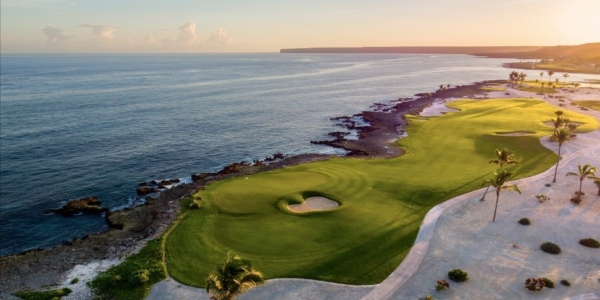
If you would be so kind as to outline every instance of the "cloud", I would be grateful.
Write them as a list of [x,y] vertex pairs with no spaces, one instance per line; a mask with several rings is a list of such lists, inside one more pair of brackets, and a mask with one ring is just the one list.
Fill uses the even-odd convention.
[[221,28],[220,28],[208,38],[207,42],[208,44],[219,45],[231,45],[232,41],[232,39],[227,33],[225,29]]
[[83,25],[79,25],[79,27],[84,27],[91,28],[94,36],[95,40],[102,42],[109,42],[114,39],[114,32],[117,27],[108,26],[100,25],[95,25],[85,24]]
[[147,42],[145,43],[152,44],[156,44],[157,42],[156,38],[150,34],[146,34],[145,39],[143,39]]
[[53,44],[63,44],[68,42],[75,36],[71,35],[67,35],[69,36],[63,34],[63,30],[58,28],[55,28],[49,25],[46,26],[46,27],[42,29],[43,34],[47,37],[47,42]]
[[177,40],[177,43],[190,45],[196,43],[198,40],[196,34],[196,26],[194,22],[186,22],[186,23],[179,27],[179,32]]

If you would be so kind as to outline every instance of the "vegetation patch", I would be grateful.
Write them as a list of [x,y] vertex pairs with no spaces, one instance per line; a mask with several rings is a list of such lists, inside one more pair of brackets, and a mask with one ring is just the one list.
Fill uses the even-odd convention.
[[68,288],[63,288],[61,289],[50,290],[44,291],[22,291],[12,294],[15,296],[22,299],[27,300],[51,300],[60,299],[64,296],[68,295],[73,291]]
[[448,277],[452,280],[456,282],[463,282],[469,279],[468,274],[468,273],[460,269],[455,269],[448,272]]
[[449,283],[445,280],[437,280],[436,285],[436,290],[439,291],[450,287]]
[[525,288],[529,290],[530,291],[541,291],[544,287],[545,289],[545,284],[542,278],[527,278],[525,282]]
[[579,241],[580,244],[587,247],[594,248],[600,248],[600,242],[592,238],[584,238]]
[[[557,155],[541,145],[539,137],[551,135],[553,128],[542,125],[557,108],[542,101],[522,99],[504,99],[483,101],[463,100],[446,103],[450,107],[461,111],[433,118],[406,117],[410,124],[406,129],[409,137],[396,141],[396,146],[406,149],[406,154],[390,159],[339,158],[296,166],[212,183],[195,195],[202,198],[202,208],[188,212],[166,240],[166,252],[169,274],[183,284],[200,287],[206,286],[204,280],[230,251],[253,262],[254,267],[262,272],[265,278],[305,278],[351,284],[376,284],[386,278],[401,262],[408,253],[414,242],[425,214],[434,206],[448,199],[479,188],[482,181],[490,176],[488,165],[491,153],[497,149],[508,148],[517,153],[520,164],[513,167],[516,179],[531,176],[550,168],[556,161]],[[339,201],[340,207],[330,211],[301,214],[285,213],[279,206],[302,202],[307,191]],[[567,118],[584,124],[577,128],[577,132],[585,132],[599,127],[598,119],[570,112],[564,112]],[[495,132],[509,132],[526,131],[534,133],[526,136],[497,136]]]
[[163,237],[148,242],[146,246],[138,253],[128,258],[120,264],[111,268],[106,271],[101,273],[88,284],[98,299],[108,299],[139,300],[144,299],[149,293],[152,285],[166,278],[166,272],[163,260]]
[[530,225],[531,223],[529,219],[527,218],[523,218],[519,220],[518,223],[522,225]]
[[540,246],[541,250],[547,253],[552,254],[559,254],[561,253],[561,249],[557,244],[550,242],[545,242]]
[[541,278],[541,281],[544,283],[545,287],[552,288],[556,287],[555,286],[554,282],[553,281],[549,279],[544,277],[545,278]]
[[539,194],[534,197],[539,201],[537,202],[544,203],[546,201],[550,200],[550,198],[543,194]]
[[597,101],[592,100],[588,101],[572,101],[573,104],[576,105],[599,111],[600,111],[600,101]]
[[568,287],[569,286],[571,286],[570,282],[567,280],[564,279],[560,281],[561,284]]

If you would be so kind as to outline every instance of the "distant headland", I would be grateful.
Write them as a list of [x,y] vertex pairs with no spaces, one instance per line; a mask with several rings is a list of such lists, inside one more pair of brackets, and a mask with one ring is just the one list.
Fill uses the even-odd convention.
[[503,53],[526,52],[533,52],[545,48],[542,46],[471,46],[467,47],[445,46],[406,46],[404,47],[334,47],[304,48],[282,49],[281,48],[280,53],[390,53],[423,54],[467,54],[490,53]]
[[551,46],[547,47],[539,46],[476,46],[470,47],[430,46],[424,47],[418,46],[396,47],[336,47],[281,49],[279,53],[388,53],[411,54],[463,54],[494,58],[510,58],[524,60],[534,60],[532,61],[523,61],[503,64],[506,68],[527,69],[535,69],[547,71],[552,71],[578,73],[600,74],[600,42],[579,45],[567,46]]

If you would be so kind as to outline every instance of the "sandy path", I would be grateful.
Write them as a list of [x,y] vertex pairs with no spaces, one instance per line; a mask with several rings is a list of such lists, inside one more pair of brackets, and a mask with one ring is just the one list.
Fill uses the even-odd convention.
[[[265,285],[260,286],[241,295],[236,299],[243,300],[264,300],[287,299],[320,299],[337,300],[360,299],[375,287],[374,285],[364,286],[357,286],[347,285],[304,279],[274,279],[267,280]],[[210,296],[205,290],[182,285],[171,279],[170,280],[162,281],[154,286],[147,300],[209,300]]]
[[[590,237],[600,239],[598,231],[600,224],[600,197],[596,195],[597,189],[589,182],[584,183],[585,196],[582,205],[576,206],[568,202],[577,185],[575,178],[564,178],[565,173],[576,169],[577,162],[588,163],[600,167],[600,130],[591,133],[578,135],[576,139],[564,145],[557,183],[547,187],[553,173],[553,168],[541,174],[513,182],[521,188],[523,196],[505,191],[501,196],[496,223],[491,222],[494,200],[493,193],[489,193],[486,201],[480,203],[482,189],[449,200],[435,207],[427,214],[416,242],[405,260],[385,281],[376,286],[351,286],[301,279],[276,279],[239,297],[240,300],[255,299],[416,299],[429,294],[438,299],[600,299],[600,250],[582,247],[578,243],[579,238]],[[171,280],[155,285],[148,299],[210,299],[204,290],[183,286]],[[465,283],[457,284],[451,282],[451,288],[441,292],[435,292],[435,280],[446,278],[446,273],[452,268],[460,268],[469,272],[471,279]],[[532,276],[553,278],[557,287],[537,293],[528,292],[523,286],[524,279]],[[600,100],[600,90],[582,89],[576,94],[564,93],[568,100]],[[503,92],[488,92],[489,98],[521,97],[542,99],[542,96],[507,88],[508,95]],[[553,257],[538,250],[541,243],[549,240],[560,245],[564,253]],[[567,109],[594,116],[600,120],[600,111],[583,111],[567,102]],[[536,201],[533,195],[541,193],[548,195],[552,199],[542,204]],[[532,221],[532,225],[525,227],[515,221],[526,216]],[[441,104],[426,114],[440,115],[445,105]],[[542,143],[556,152],[556,146],[542,137]],[[572,285],[568,288],[557,283],[562,279],[568,279]],[[545,98],[548,103],[558,106],[558,98]]]

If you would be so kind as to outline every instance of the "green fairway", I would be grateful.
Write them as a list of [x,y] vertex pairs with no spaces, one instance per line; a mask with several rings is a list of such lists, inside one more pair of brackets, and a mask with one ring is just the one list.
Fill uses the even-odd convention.
[[588,101],[574,101],[572,102],[573,104],[588,108],[600,111],[600,101],[595,101],[592,100]]
[[[411,248],[425,214],[434,206],[445,200],[480,187],[483,180],[489,178],[495,166],[487,163],[494,158],[494,149],[505,147],[515,152],[521,164],[511,168],[520,177],[530,176],[547,169],[556,162],[556,155],[539,144],[540,137],[551,134],[553,129],[543,124],[553,118],[557,108],[538,100],[504,99],[500,100],[462,100],[447,104],[460,111],[436,117],[407,116],[409,137],[399,140],[396,145],[406,150],[406,155],[391,159],[359,159],[339,158],[221,181],[210,185],[197,194],[203,198],[203,207],[198,210],[191,210],[167,238],[166,245],[168,271],[173,278],[185,284],[204,287],[206,276],[232,252],[253,262],[255,268],[263,272],[266,278],[306,278],[353,284],[373,284],[381,282],[396,268]],[[287,203],[300,203],[306,198],[315,195],[322,195],[338,201],[341,205],[332,211],[297,214],[287,210]],[[576,131],[581,132],[593,130],[600,125],[594,118],[566,111],[565,116],[574,122],[584,123]],[[524,131],[532,133],[525,136],[510,136],[498,134]],[[491,218],[491,213],[481,218]]]

